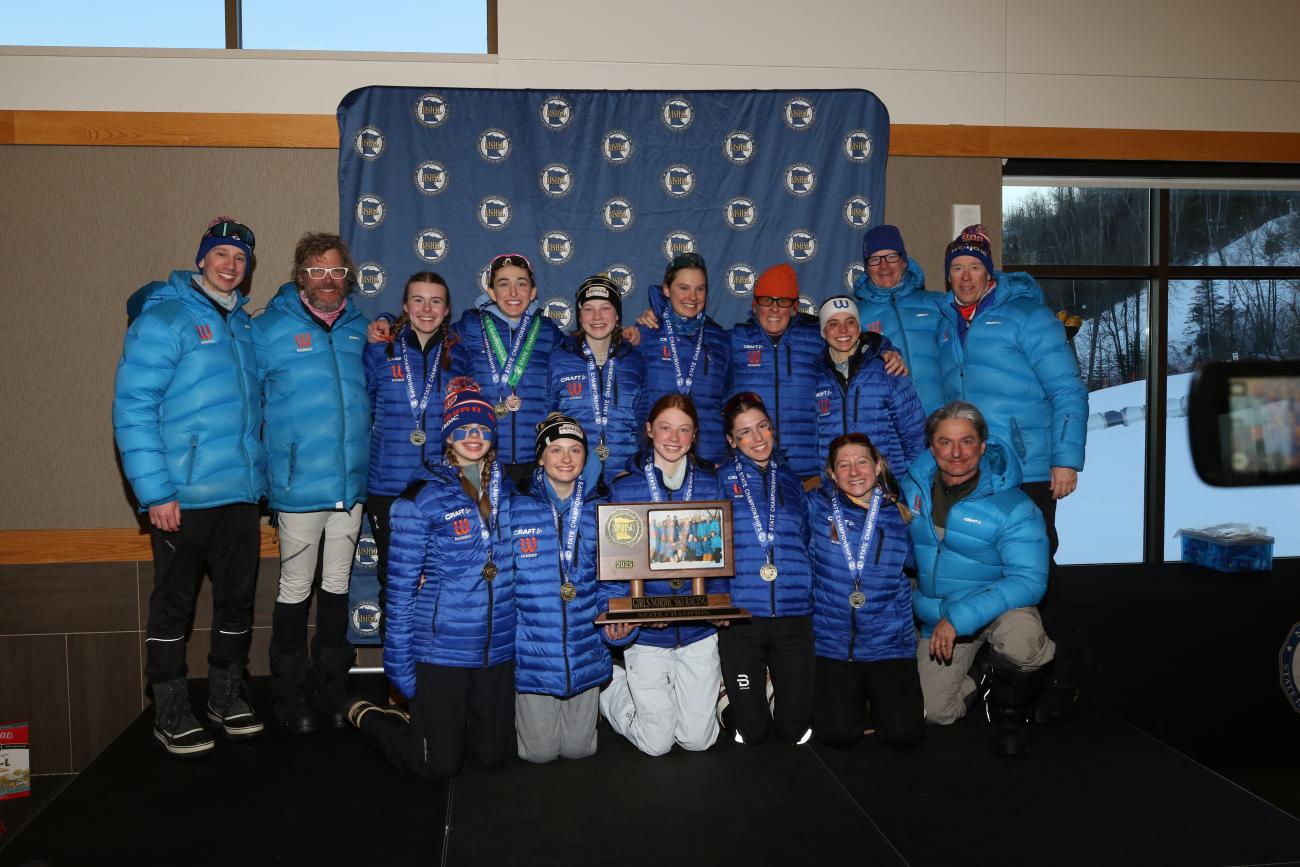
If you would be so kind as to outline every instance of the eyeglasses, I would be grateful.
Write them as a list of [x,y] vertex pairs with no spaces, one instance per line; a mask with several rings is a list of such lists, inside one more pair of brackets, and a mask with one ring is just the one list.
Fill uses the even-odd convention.
[[769,307],[775,305],[782,309],[792,308],[797,303],[797,299],[786,297],[760,296],[754,296],[754,303],[761,307]]
[[233,221],[222,221],[208,228],[204,237],[231,238],[244,242],[251,250],[255,248],[255,236],[251,229],[244,225]]
[[493,258],[489,266],[490,270],[495,270],[501,267],[510,266],[520,267],[524,268],[530,272],[533,270],[530,261],[523,255],[518,253],[500,254]]
[[350,269],[346,267],[335,267],[331,268],[317,267],[306,267],[302,269],[311,279],[321,280],[327,276],[334,279],[344,279],[350,274]]
[[868,266],[877,266],[883,262],[891,264],[896,263],[902,258],[900,253],[895,252],[867,257],[865,261]]
[[451,433],[451,439],[454,441],[464,441],[472,436],[476,436],[485,442],[491,442],[493,438],[493,433],[490,429],[475,427],[471,428],[467,427],[460,427],[455,429]]

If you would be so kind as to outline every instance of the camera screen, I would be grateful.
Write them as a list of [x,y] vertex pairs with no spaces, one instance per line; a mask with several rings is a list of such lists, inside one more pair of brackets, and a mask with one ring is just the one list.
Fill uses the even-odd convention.
[[1228,413],[1224,422],[1226,429],[1222,438],[1224,463],[1235,472],[1246,474],[1286,472],[1300,470],[1300,376],[1284,377],[1228,377]]

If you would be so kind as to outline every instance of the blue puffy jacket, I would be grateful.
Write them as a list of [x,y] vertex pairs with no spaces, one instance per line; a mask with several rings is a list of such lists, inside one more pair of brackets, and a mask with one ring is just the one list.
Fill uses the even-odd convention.
[[769,473],[745,456],[733,454],[719,466],[719,481],[724,492],[732,501],[735,571],[730,590],[733,603],[756,617],[806,616],[812,612],[812,566],[809,554],[804,492],[800,476],[776,459],[776,538],[773,547],[773,561],[779,571],[774,582],[762,581],[759,570],[767,560],[754,532],[752,513],[739,479],[739,472],[744,474],[764,531],[767,527],[769,498]]
[[371,412],[362,357],[366,344],[367,321],[354,305],[349,303],[330,329],[325,327],[303,306],[296,283],[285,283],[264,311],[253,320],[252,335],[262,389],[265,424],[263,434],[269,462],[269,506],[276,511],[300,512],[350,508],[365,498],[368,467]]
[[788,467],[801,477],[816,476],[822,466],[818,458],[816,404],[808,398],[819,379],[820,362],[825,346],[815,317],[796,313],[784,334],[776,342],[752,319],[735,325],[731,331],[731,381],[727,395],[743,391],[755,391],[764,401],[778,436],[778,445]]
[[[533,352],[516,387],[516,392],[522,403],[520,410],[498,420],[498,458],[505,464],[526,464],[535,462],[536,425],[546,417],[549,398],[547,389],[549,356],[562,339],[561,332],[535,301],[529,308],[541,321]],[[508,354],[516,334],[486,294],[479,297],[479,307],[465,311],[452,328],[463,343],[468,373],[477,381],[485,398],[493,404],[510,393],[509,387],[494,385],[487,355],[484,350],[485,340],[481,316],[491,315]]]
[[923,408],[927,415],[944,404],[942,375],[939,364],[937,335],[943,319],[941,307],[947,303],[943,293],[926,291],[924,274],[916,260],[909,257],[907,269],[898,284],[888,289],[882,289],[871,282],[866,274],[859,275],[854,284],[854,294],[858,301],[861,329],[885,334],[902,353]]
[[[391,535],[386,595],[387,623],[383,657],[386,676],[407,697],[415,696],[416,662],[463,668],[487,667],[514,659],[516,615],[512,540],[505,529],[511,527],[511,481],[502,473],[499,517],[486,543],[480,533],[486,525],[476,504],[464,490],[457,467],[430,464],[393,505],[390,513]],[[485,579],[482,573],[490,544],[497,573],[491,581]]]
[[827,482],[808,496],[808,524],[812,542],[815,654],[829,659],[864,662],[914,657],[916,645],[912,614],[911,583],[901,572],[909,554],[908,529],[896,505],[883,498],[861,576],[860,589],[866,596],[866,604],[855,610],[849,604],[854,585],[832,517],[831,496],[838,497],[852,554],[856,559],[869,512],[842,495],[832,482]]
[[[619,341],[612,354],[614,365],[613,395],[605,442],[611,453],[604,463],[606,480],[612,480],[639,449],[644,429],[644,419],[638,423],[637,409],[643,387],[644,364],[640,355],[629,343]],[[585,338],[581,335],[568,335],[550,356],[548,392],[548,412],[557,410],[578,420],[587,434],[589,448],[593,453],[598,443],[592,394],[588,379],[587,362],[582,350]],[[597,368],[602,393],[605,386],[606,367]]]
[[[716,633],[716,628],[709,623],[690,622],[663,628],[639,628],[630,635],[627,641],[654,647],[669,648],[686,646]],[[687,478],[677,492],[670,491],[664,486],[662,472],[651,463],[651,469],[659,489],[665,496],[665,502],[685,502],[687,488],[692,487],[691,501],[723,499],[716,472],[695,463],[689,459]],[[648,450],[632,458],[627,465],[628,472],[615,479],[612,484],[611,502],[647,502],[653,499],[644,472],[645,461],[652,459],[652,453]],[[674,589],[669,580],[647,580],[644,584],[645,596],[690,595],[692,587],[689,579]],[[707,593],[723,593],[728,591],[729,580],[712,578],[705,581]],[[624,588],[619,595],[626,596],[628,591]]]
[[256,367],[245,297],[239,295],[235,311],[225,315],[193,282],[197,273],[179,270],[172,273],[167,284],[155,284],[127,332],[114,386],[113,426],[123,468],[142,510],[176,500],[183,510],[262,500],[266,491],[266,455],[259,437],[262,421]]
[[[573,601],[565,602],[559,593],[563,582],[560,566],[561,539],[568,533],[572,497],[559,504],[539,467],[528,480],[527,489],[512,496],[510,536],[516,571],[516,691],[565,698],[609,681],[612,667],[608,649],[593,619],[601,612],[601,588],[596,578],[597,537],[596,498],[585,495],[579,516],[574,561],[567,575],[579,593]],[[557,530],[551,503],[555,503],[561,524]]]
[[830,445],[836,437],[851,432],[865,433],[881,453],[897,478],[925,448],[925,416],[913,385],[908,376],[893,376],[886,373],[878,345],[879,335],[865,333],[860,337],[857,353],[850,360],[850,373],[847,385],[841,380],[827,351],[822,354],[815,397],[818,427],[817,454],[823,465],[828,456]]
[[[431,341],[427,357],[420,347],[414,329],[405,326],[392,343],[367,344],[364,351],[366,382],[373,413],[367,490],[370,495],[396,497],[420,471],[424,460],[440,460],[445,447],[441,433],[446,385],[457,376],[465,375],[466,369],[464,348],[456,337],[451,337],[451,346],[444,345],[442,359],[435,372],[422,423],[417,425],[410,403],[401,345],[405,342],[410,363],[410,384],[419,402],[427,384],[427,366],[438,351],[438,344]],[[417,427],[426,432],[426,442],[414,445],[409,438]]]
[[997,287],[980,305],[963,338],[960,332],[960,314],[952,307],[952,292],[942,310],[945,319],[938,336],[945,400],[963,399],[980,407],[992,434],[1009,443],[1023,468],[1024,482],[1048,481],[1051,466],[1083,470],[1089,397],[1079,375],[1076,357],[1065,336],[1062,324],[1044,303],[1041,289],[1029,274],[993,272]]
[[913,600],[915,613],[922,625],[922,635],[928,637],[941,619],[946,617],[960,636],[975,635],[987,624],[1008,610],[1038,604],[1046,590],[1048,573],[1048,542],[1043,517],[1029,496],[1019,489],[1021,469],[1005,444],[990,437],[980,464],[980,477],[975,489],[952,506],[947,517],[945,535],[940,542],[932,522],[932,486],[937,469],[934,458],[928,451],[917,460],[901,483],[905,500],[915,513],[910,529],[920,579]]
[[[704,342],[696,369],[690,394],[698,413],[700,422],[695,451],[700,458],[716,464],[726,456],[727,446],[722,426],[720,409],[728,394],[731,343],[726,331],[706,315],[699,327],[704,329]],[[645,366],[645,376],[637,418],[643,429],[654,403],[663,395],[677,391],[675,370],[669,348],[665,320],[671,313],[671,308],[657,285],[649,288],[650,307],[661,323],[657,329],[648,329],[640,325],[641,335],[639,350]],[[679,362],[684,377],[688,372],[695,348],[695,333],[685,337],[680,330],[680,321],[674,321]]]

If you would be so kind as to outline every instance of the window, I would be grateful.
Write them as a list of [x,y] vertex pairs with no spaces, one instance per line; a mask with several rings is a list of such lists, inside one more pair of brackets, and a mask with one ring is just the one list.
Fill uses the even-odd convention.
[[[1223,184],[1176,190],[1173,183],[1106,181],[1060,186],[1020,179],[1010,165],[1004,189],[1004,270],[1026,270],[1038,278],[1050,307],[1080,320],[1072,342],[1090,398],[1087,462],[1077,492],[1058,506],[1059,563],[1156,562],[1180,559],[1181,547],[1176,530],[1232,521],[1264,526],[1275,538],[1275,556],[1300,556],[1300,529],[1283,519],[1300,499],[1300,488],[1217,489],[1204,485],[1195,475],[1187,445],[1186,398],[1196,368],[1212,360],[1300,358],[1300,193],[1292,189],[1221,189]],[[1162,412],[1147,414],[1153,377],[1159,377],[1165,391]],[[1155,436],[1164,445],[1165,459],[1160,467],[1146,467],[1144,457]]]
[[5,4],[5,24],[0,36],[7,45],[24,45],[143,48],[224,48],[226,44],[225,3],[221,0],[125,0],[107,7],[101,2],[86,0],[54,0],[54,2]]

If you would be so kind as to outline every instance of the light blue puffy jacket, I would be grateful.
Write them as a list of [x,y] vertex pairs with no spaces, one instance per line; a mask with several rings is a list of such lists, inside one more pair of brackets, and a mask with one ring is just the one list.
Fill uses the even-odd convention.
[[937,334],[944,319],[940,309],[947,302],[943,293],[926,291],[924,273],[916,261],[911,258],[900,282],[887,290],[877,287],[864,273],[855,280],[853,292],[858,301],[860,327],[865,330],[884,334],[903,355],[923,408],[927,415],[944,404],[943,381],[939,363]]

